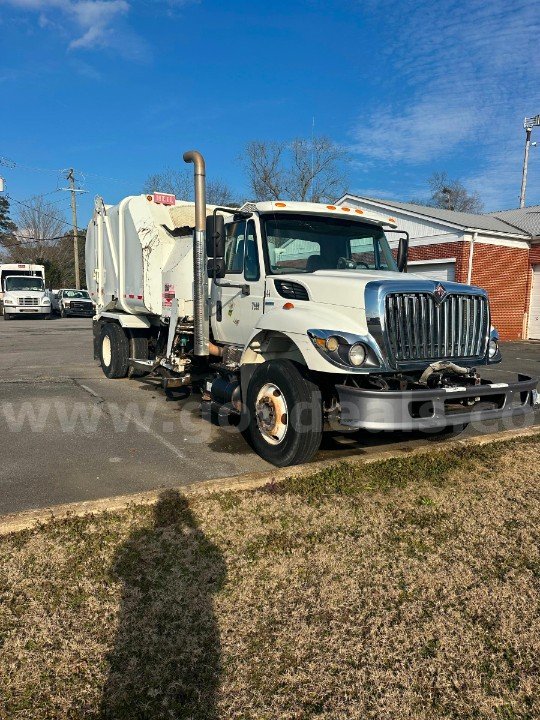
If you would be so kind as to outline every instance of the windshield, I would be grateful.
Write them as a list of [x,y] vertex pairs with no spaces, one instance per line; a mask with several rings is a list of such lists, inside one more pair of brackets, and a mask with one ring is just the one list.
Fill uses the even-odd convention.
[[5,286],[5,291],[18,291],[22,290],[27,291],[44,291],[44,283],[43,279],[39,277],[23,276],[6,277]]
[[63,298],[78,299],[90,299],[87,291],[83,290],[64,290],[62,294]]
[[319,270],[337,269],[350,270],[384,270],[397,271],[397,267],[383,230],[377,226],[348,219],[314,216],[280,214],[263,218],[271,274],[309,273]]

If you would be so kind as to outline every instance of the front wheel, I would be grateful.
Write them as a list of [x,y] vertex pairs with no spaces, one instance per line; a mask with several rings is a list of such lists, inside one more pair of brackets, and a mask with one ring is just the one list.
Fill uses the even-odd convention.
[[12,315],[5,312],[4,313],[4,321],[8,321],[12,319]]
[[271,360],[259,366],[255,371],[248,386],[245,412],[247,416],[245,420],[251,445],[262,458],[276,466],[282,467],[303,463],[312,459],[320,445],[323,425],[321,396],[319,388],[305,376],[302,368],[289,360]]

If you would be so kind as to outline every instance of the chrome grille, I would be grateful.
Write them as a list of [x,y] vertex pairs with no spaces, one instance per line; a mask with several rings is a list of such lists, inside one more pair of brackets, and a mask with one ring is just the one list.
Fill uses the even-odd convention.
[[39,298],[33,297],[19,297],[18,300],[18,304],[21,306],[38,306],[39,304]]
[[487,299],[482,295],[448,294],[442,302],[437,303],[432,293],[393,293],[386,296],[386,324],[389,346],[395,361],[434,360],[449,358],[474,358],[484,355],[489,326],[489,311]]

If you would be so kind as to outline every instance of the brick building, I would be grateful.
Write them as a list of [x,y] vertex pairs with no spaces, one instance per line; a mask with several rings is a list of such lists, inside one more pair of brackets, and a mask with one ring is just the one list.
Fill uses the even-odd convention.
[[409,232],[410,238],[409,271],[438,279],[474,284],[488,290],[492,311],[492,320],[503,340],[540,339],[540,206],[481,215],[458,212],[407,203],[375,199],[346,194],[336,204],[389,214],[397,220],[398,228]]

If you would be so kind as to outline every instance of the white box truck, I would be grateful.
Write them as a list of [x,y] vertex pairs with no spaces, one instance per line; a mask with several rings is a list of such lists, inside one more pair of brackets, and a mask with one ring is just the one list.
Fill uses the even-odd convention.
[[19,263],[10,263],[8,264],[0,264],[0,306],[5,320],[9,320],[17,316],[30,315],[40,318],[49,318],[51,313],[51,300],[45,288],[45,269],[43,265]]
[[87,286],[98,309],[93,321],[95,355],[108,378],[147,373],[160,377],[165,388],[187,386],[200,391],[207,406],[236,416],[253,447],[264,459],[281,467],[307,461],[316,453],[325,427],[353,430],[422,430],[443,433],[475,421],[528,414],[536,401],[536,379],[521,375],[507,383],[493,383],[479,375],[476,368],[501,361],[497,332],[491,325],[488,297],[481,288],[405,274],[409,239],[402,233],[396,258],[387,237],[397,229],[393,217],[332,205],[282,201],[249,203],[238,209],[205,205],[205,163],[200,153],[190,150],[183,158],[195,167],[195,204],[159,194],[128,197],[111,207],[98,200],[88,229],[86,249]]

